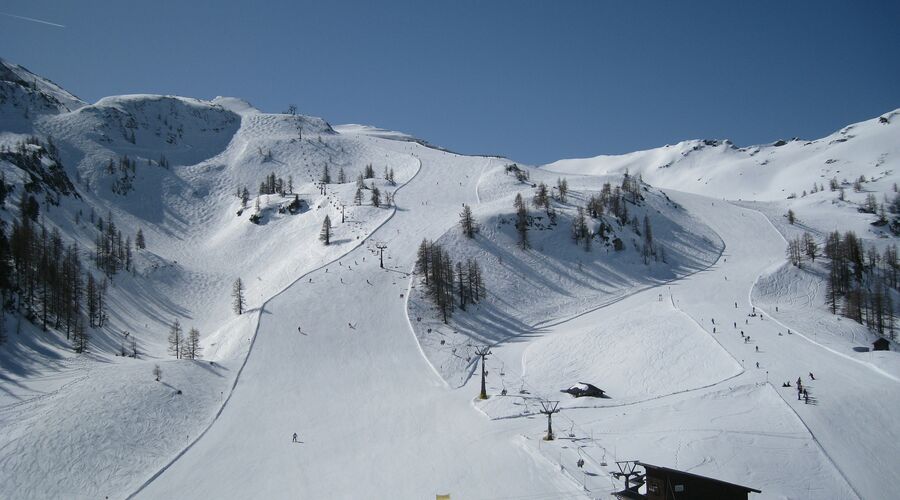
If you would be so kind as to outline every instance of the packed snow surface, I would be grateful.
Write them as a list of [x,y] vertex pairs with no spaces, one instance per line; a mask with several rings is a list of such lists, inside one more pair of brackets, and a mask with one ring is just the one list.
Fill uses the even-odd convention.
[[[148,247],[135,253],[135,271],[111,277],[108,325],[93,332],[90,353],[75,356],[63,336],[7,313],[4,325],[10,340],[0,347],[0,498],[433,498],[605,498],[622,485],[611,477],[616,460],[643,460],[761,489],[753,498],[893,498],[898,475],[900,368],[896,352],[863,352],[874,337],[861,326],[828,314],[824,308],[821,263],[800,270],[784,264],[785,240],[806,229],[819,237],[839,226],[854,228],[875,245],[895,240],[856,209],[866,193],[891,193],[898,153],[897,112],[845,128],[824,139],[740,149],[724,141],[695,141],[625,156],[563,161],[537,169],[519,165],[531,178],[516,180],[504,158],[457,155],[402,133],[358,125],[332,126],[317,117],[263,113],[241,99],[220,97],[210,101],[171,96],[119,95],[89,105],[21,68],[4,63],[3,79],[19,105],[0,108],[0,145],[13,146],[27,134],[53,137],[79,195],[42,208],[45,223],[90,250],[97,217],[110,218],[130,237],[142,228]],[[421,277],[412,271],[422,239],[438,242],[457,259],[477,258],[485,272],[488,297],[443,322],[425,292]],[[607,215],[590,223],[609,225],[609,240],[597,239],[588,251],[571,240],[574,213],[604,182],[621,183],[625,169],[649,182],[628,211],[639,220],[646,215],[666,259],[642,259],[640,224],[619,224]],[[203,358],[179,361],[166,354],[166,332],[175,318],[202,331]],[[569,201],[554,203],[555,221],[530,204],[536,182],[554,185],[560,176],[570,183]],[[518,192],[529,203],[531,250],[517,249],[512,199]],[[864,174],[866,189],[838,201],[828,185],[832,176],[851,181]],[[481,229],[473,240],[462,237],[457,219],[464,203],[471,206]],[[269,175],[292,182],[291,194],[254,195]],[[585,382],[604,390],[609,398],[574,398],[560,390]],[[540,403],[549,399],[561,404],[552,421],[557,440],[543,441],[547,426]],[[478,399],[481,366],[473,348],[487,344],[487,400]],[[233,313],[230,292],[236,277],[245,282],[246,311]],[[126,331],[141,341],[138,359],[118,355]],[[0,170],[19,191],[27,173],[8,161]],[[106,166],[127,155],[137,167],[125,177]],[[368,164],[375,170],[357,204],[357,178]],[[369,201],[373,186],[394,200],[377,208]],[[318,240],[326,215],[332,223],[331,245]],[[811,396],[808,404],[796,396],[798,376]],[[800,228],[781,217],[788,207],[798,212]],[[8,202],[0,216],[8,225],[18,211]],[[244,185],[253,194],[244,208],[236,194]],[[298,211],[284,210],[296,195],[302,202]],[[326,165],[333,181],[318,184]],[[826,189],[802,196],[816,182]]]

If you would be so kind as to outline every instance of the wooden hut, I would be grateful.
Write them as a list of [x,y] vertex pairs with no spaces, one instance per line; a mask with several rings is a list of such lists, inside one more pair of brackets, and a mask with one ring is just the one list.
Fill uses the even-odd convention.
[[890,344],[888,340],[884,338],[880,338],[873,342],[873,351],[890,351]]
[[750,493],[761,493],[760,490],[695,474],[641,462],[636,463],[646,471],[642,481],[646,486],[646,494],[638,494],[635,487],[614,494],[618,499],[671,500],[689,499],[694,500],[747,500]]

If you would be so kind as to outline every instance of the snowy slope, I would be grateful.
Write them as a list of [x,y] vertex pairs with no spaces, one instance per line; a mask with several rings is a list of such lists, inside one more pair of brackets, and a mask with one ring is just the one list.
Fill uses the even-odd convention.
[[[483,268],[488,297],[477,305],[455,315],[444,325],[429,299],[421,276],[416,276],[410,295],[410,314],[417,337],[432,365],[455,387],[464,384],[477,359],[473,351],[480,344],[490,345],[516,338],[539,337],[547,324],[584,313],[621,299],[640,289],[661,284],[711,265],[723,250],[718,236],[657,190],[645,185],[639,205],[627,201],[631,216],[641,220],[648,215],[658,250],[665,258],[644,263],[641,255],[642,235],[629,224],[622,225],[610,214],[591,221],[594,232],[601,222],[610,227],[605,239],[594,237],[589,251],[572,240],[571,230],[577,207],[584,205],[589,197],[598,194],[603,183],[622,184],[620,175],[601,178],[573,176],[567,179],[570,191],[565,204],[554,200],[555,222],[541,209],[530,206],[535,183],[555,184],[556,177],[534,169],[528,184],[520,182],[505,172],[504,162],[488,160],[478,179],[478,206],[473,210],[480,227],[474,239],[467,239],[457,224],[436,240],[458,262],[474,257]],[[533,222],[528,233],[533,250],[523,251],[517,247],[513,201],[518,192],[528,201]],[[624,241],[624,249],[616,252],[613,243],[616,238]]]
[[32,121],[38,116],[50,114],[57,114],[75,110],[87,104],[85,103],[56,84],[32,73],[23,67],[4,60],[0,57],[0,131],[22,133],[27,133],[31,131]]
[[[854,211],[865,191],[834,204],[827,179],[867,176],[866,191],[890,193],[898,151],[896,113],[849,127],[817,142],[738,149],[726,143],[691,142],[621,157],[562,162],[529,171],[534,182],[569,179],[570,200],[556,205],[558,224],[534,219],[531,251],[518,250],[510,221],[515,193],[530,201],[534,189],[505,172],[509,159],[458,155],[404,134],[358,125],[332,127],[322,118],[263,113],[241,99],[138,95],[110,97],[88,106],[41,79],[38,91],[19,84],[30,100],[53,94],[61,106],[25,116],[20,108],[0,108],[0,144],[12,146],[30,132],[59,144],[61,166],[79,193],[42,210],[44,224],[90,250],[96,231],[92,217],[112,218],[127,236],[142,228],[148,249],[135,252],[135,271],[112,278],[109,324],[93,332],[90,353],[74,356],[64,337],[7,314],[5,325],[11,338],[0,350],[0,470],[14,479],[0,481],[2,498],[297,498],[421,498],[448,492],[455,498],[598,498],[612,492],[614,459],[641,459],[763,489],[759,498],[891,498],[897,463],[900,370],[896,353],[862,353],[854,350],[869,334],[823,316],[817,280],[784,267],[784,235],[800,230],[779,220],[789,206],[817,236],[837,223],[867,231],[872,216]],[[644,177],[643,203],[628,206],[632,215],[649,218],[667,261],[641,262],[638,230],[605,218],[626,248],[617,253],[598,239],[588,253],[569,238],[572,214],[606,181],[620,183],[625,169]],[[487,277],[488,300],[443,324],[411,271],[422,238],[439,242],[458,258],[478,257]],[[175,319],[201,330],[204,357],[197,361],[174,360],[166,352],[167,326]],[[258,185],[268,174],[290,180],[304,207],[297,215],[278,210],[294,196],[261,195],[259,224],[250,223]],[[377,175],[364,183],[395,195],[395,207],[355,203],[356,177],[370,163]],[[472,347],[488,342],[488,401],[473,400],[479,384]],[[560,400],[563,411],[553,418],[558,441],[541,441],[547,422],[537,412],[540,399]],[[460,236],[457,216],[463,203],[471,205],[482,229],[473,241]],[[605,388],[611,399],[575,399],[558,391],[581,381]],[[246,286],[247,312],[239,316],[231,310],[231,283],[240,276]],[[807,406],[780,383],[802,376],[815,403]],[[126,330],[141,341],[139,359],[116,356]],[[0,169],[20,193],[29,175],[8,161]],[[105,167],[126,155],[137,163],[131,176]],[[332,245],[325,246],[317,238],[326,214],[332,220]],[[317,186],[326,165],[333,179],[344,169],[347,182]],[[234,193],[243,186],[253,194],[244,210]],[[816,180],[827,184],[824,192],[800,196]],[[0,217],[9,224],[18,212],[9,202]],[[379,267],[377,247],[385,247],[384,268]],[[150,372],[158,364],[164,374],[158,383]],[[394,170],[395,183],[382,177],[385,167]]]
[[[332,185],[324,195],[313,184],[325,163],[346,168],[348,179],[354,179],[366,163],[391,164],[398,182],[404,182],[418,170],[418,161],[407,154],[394,154],[340,137],[322,120],[311,117],[261,114],[239,100],[223,98],[208,102],[177,97],[140,95],[108,98],[68,113],[36,119],[35,127],[60,145],[62,163],[82,198],[63,198],[60,209],[45,211],[46,223],[87,248],[92,248],[94,217],[112,218],[130,239],[142,228],[148,249],[136,252],[134,273],[121,273],[114,278],[109,297],[110,325],[92,333],[92,353],[85,359],[75,358],[65,341],[8,318],[7,331],[17,331],[0,358],[8,388],[3,393],[6,431],[0,438],[8,453],[2,458],[5,470],[20,471],[23,482],[4,482],[2,495],[89,497],[121,491],[139,479],[139,471],[157,467],[206,426],[223,400],[248,349],[262,303],[304,273],[364,242],[364,237],[391,213],[390,209],[352,205],[354,184]],[[280,177],[293,176],[295,189],[307,208],[298,215],[280,214],[277,208],[291,199],[268,194],[259,198],[263,216],[259,226],[248,221],[253,205],[239,217],[235,189],[243,185],[252,190],[271,172]],[[166,356],[167,327],[177,317],[185,327],[201,330],[206,358],[217,365],[181,363]],[[104,165],[125,155],[136,161],[132,191],[122,194],[111,190],[113,178]],[[115,397],[131,385],[152,382],[151,370],[156,363],[163,368],[163,383],[184,395],[135,390],[133,397]],[[248,314],[238,318],[231,312],[230,285],[239,276],[245,282]],[[347,204],[347,224],[335,224],[333,245],[323,247],[317,238],[324,216],[340,221],[340,202]],[[138,339],[141,360],[116,357],[126,331]],[[63,471],[68,463],[80,463],[85,472],[74,481],[62,482],[54,474],[34,476],[35,471]],[[122,433],[135,426],[142,429],[127,440],[116,439],[116,433],[97,439],[110,424],[110,412],[117,414]],[[6,180],[21,190],[24,179],[15,165],[3,165]],[[124,385],[102,390],[110,373],[118,373]],[[116,465],[116,473],[106,474],[113,457],[126,454],[132,458]],[[372,180],[385,190],[396,189],[381,178]],[[154,428],[141,424],[149,413],[154,415]],[[86,421],[101,426],[96,432],[86,432]],[[4,140],[11,145],[21,136],[7,133]],[[105,452],[87,460],[90,449]],[[36,425],[44,429],[41,433],[25,432]],[[102,403],[102,394],[118,404]],[[16,212],[0,214],[7,222]],[[170,167],[159,164],[164,156]]]
[[601,174],[621,173],[627,169],[655,186],[702,194],[719,198],[767,201],[784,199],[793,193],[800,196],[803,191],[811,191],[814,183],[822,183],[827,190],[830,178],[852,182],[861,175],[877,178],[879,183],[869,189],[887,193],[900,174],[900,145],[896,139],[900,134],[900,110],[895,110],[869,120],[847,126],[822,139],[781,141],[768,145],[738,147],[726,140],[691,140],[650,150],[615,156],[601,156],[585,159],[561,160],[544,166],[549,170],[562,173]]

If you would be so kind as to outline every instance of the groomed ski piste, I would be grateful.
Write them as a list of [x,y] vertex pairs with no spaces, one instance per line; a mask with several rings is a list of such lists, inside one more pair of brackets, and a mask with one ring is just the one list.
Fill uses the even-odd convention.
[[[116,277],[111,331],[130,330],[143,341],[140,359],[115,356],[118,336],[96,333],[93,351],[82,356],[30,325],[6,320],[10,341],[0,347],[0,472],[0,498],[431,498],[438,494],[483,499],[606,498],[623,485],[611,478],[617,460],[642,460],[761,489],[753,498],[891,498],[898,471],[900,372],[896,352],[859,352],[875,338],[862,326],[826,313],[820,276],[785,264],[785,239],[798,229],[781,221],[786,206],[796,206],[805,226],[819,232],[852,228],[874,240],[864,219],[826,193],[786,201],[780,192],[791,172],[761,173],[720,154],[716,172],[760,176],[745,190],[700,182],[674,164],[655,174],[655,161],[579,160],[530,169],[529,182],[520,182],[506,170],[512,159],[454,154],[398,133],[358,125],[333,127],[309,117],[263,114],[237,99],[202,101],[156,96],[124,96],[9,126],[0,137],[8,145],[26,133],[51,133],[63,146],[66,168],[78,170],[84,204],[111,213],[121,227],[145,230],[149,248],[137,256],[137,275]],[[657,241],[666,248],[668,262],[642,263],[628,226],[615,228],[627,247],[621,254],[598,242],[588,253],[571,241],[571,213],[605,182],[619,183],[626,168],[645,177],[644,202],[628,208],[652,220]],[[488,298],[442,323],[413,268],[422,239],[437,241],[457,258],[476,257],[484,269]],[[152,118],[174,107],[208,125],[185,126],[182,153],[139,132],[134,143],[92,137],[115,109]],[[888,123],[864,122],[853,131],[866,146],[842,154],[847,162],[887,193],[898,164],[897,117]],[[516,192],[530,202],[536,182],[554,183],[559,176],[570,182],[570,201],[557,204],[558,227],[538,221],[530,229],[532,250],[519,250],[510,221]],[[236,185],[255,185],[271,171],[292,179],[309,208],[297,216],[278,214],[279,196],[261,197],[262,224],[237,215]],[[165,150],[172,170],[139,169],[136,192],[123,199],[107,194],[96,162],[109,151],[154,159]],[[203,331],[204,358],[192,362],[166,356],[166,328],[175,316]],[[375,166],[375,183],[394,197],[391,207],[354,204],[355,176],[368,162]],[[230,283],[239,276],[247,285],[247,311],[239,316],[230,311]],[[473,241],[461,236],[458,222],[462,204],[470,204],[481,227]],[[603,388],[611,399],[573,398],[559,391],[582,381]],[[348,182],[317,188],[316,182],[324,164],[347,168]],[[553,422],[558,439],[545,442],[546,418],[538,413],[541,399],[561,401]],[[479,400],[478,345],[490,345],[486,400]],[[58,214],[81,207],[73,202],[47,214],[48,221],[77,238],[78,226]],[[794,170],[796,191],[822,173],[806,166]],[[810,405],[781,383],[800,377],[810,392]],[[326,214],[334,225],[332,245],[324,246],[317,238]],[[821,155],[837,157],[854,139],[835,143]],[[380,175],[384,166],[395,169],[396,186]],[[155,364],[163,369],[160,383],[150,373]]]

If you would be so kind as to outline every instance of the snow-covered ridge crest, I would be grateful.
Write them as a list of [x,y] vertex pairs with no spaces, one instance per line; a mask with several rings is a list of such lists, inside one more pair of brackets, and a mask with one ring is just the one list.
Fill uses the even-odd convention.
[[0,57],[0,85],[7,87],[17,85],[43,97],[45,106],[42,108],[31,110],[35,112],[56,112],[71,111],[86,105],[86,103],[50,80],[36,75],[24,67],[8,62]]
[[629,171],[634,174],[641,174],[646,181],[656,186],[729,199],[782,200],[794,193],[799,196],[804,190],[810,190],[814,182],[827,184],[831,178],[854,180],[863,175],[867,178],[887,178],[883,185],[889,187],[900,169],[900,108],[868,120],[847,126],[821,139],[811,140],[792,139],[775,141],[771,144],[745,147],[738,147],[726,140],[690,140],[658,148],[619,155],[602,155],[591,158],[562,160],[545,165],[545,169],[558,173],[613,174]]

